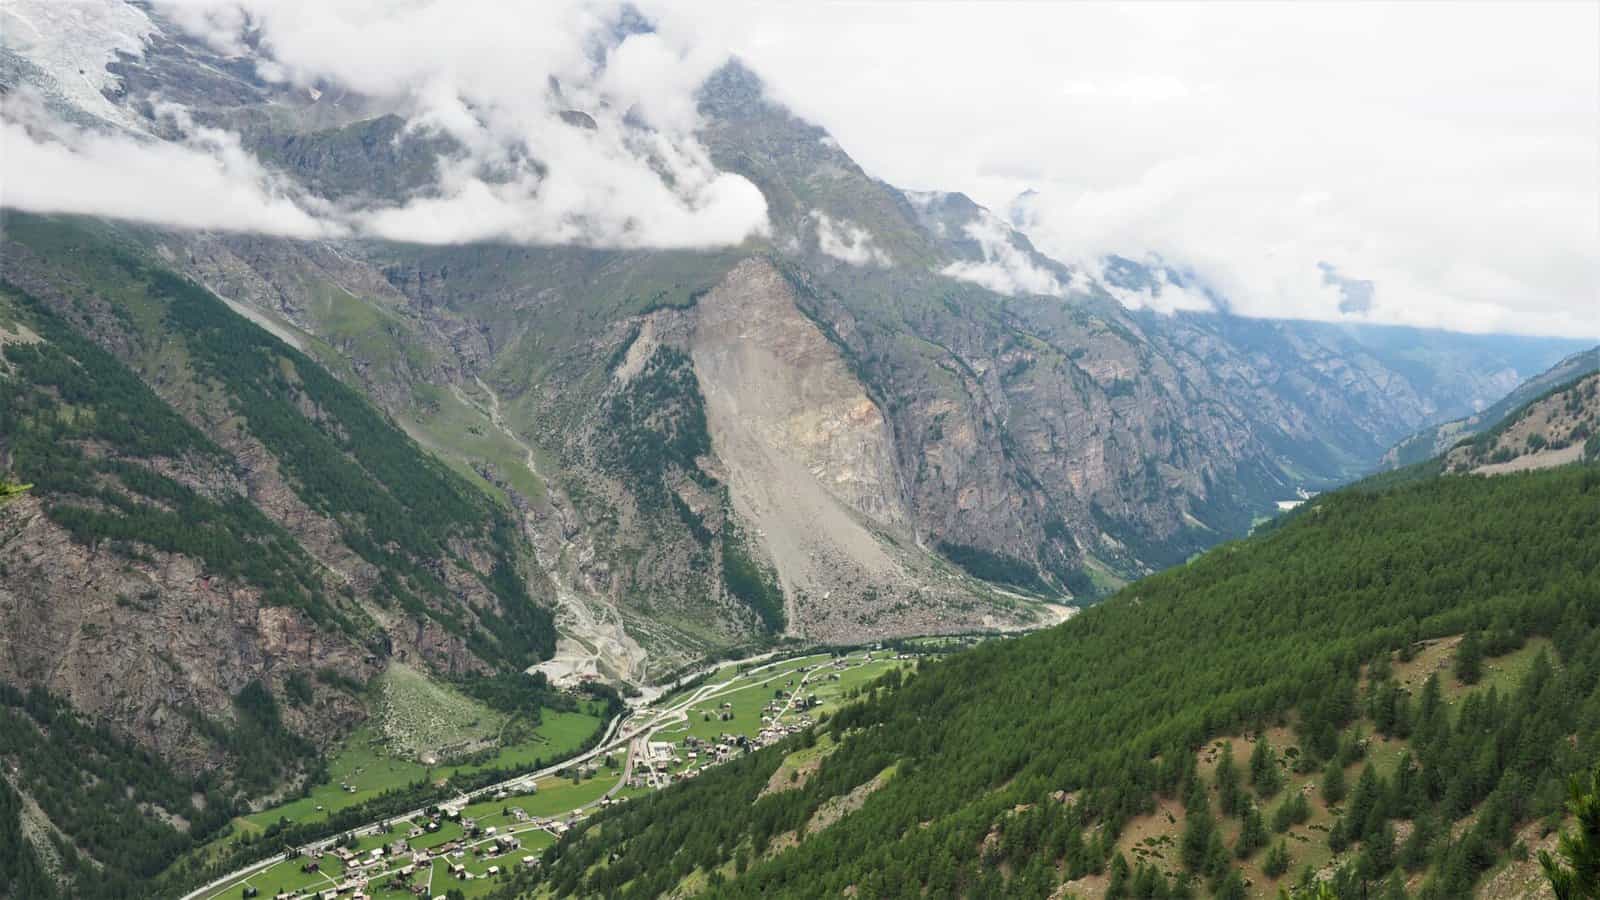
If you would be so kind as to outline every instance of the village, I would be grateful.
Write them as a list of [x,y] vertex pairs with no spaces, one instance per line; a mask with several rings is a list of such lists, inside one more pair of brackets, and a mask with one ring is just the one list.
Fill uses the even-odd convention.
[[712,767],[779,742],[817,723],[818,718],[855,699],[866,685],[895,666],[910,665],[911,656],[880,650],[860,650],[842,654],[815,654],[767,662],[726,664],[692,687],[683,688],[631,711],[608,741],[566,764],[516,778],[481,792],[288,851],[271,864],[195,897],[270,897],[274,900],[401,900],[407,898],[443,899],[450,890],[468,897],[485,895],[518,869],[539,867],[542,853],[568,831],[604,809],[709,771]]

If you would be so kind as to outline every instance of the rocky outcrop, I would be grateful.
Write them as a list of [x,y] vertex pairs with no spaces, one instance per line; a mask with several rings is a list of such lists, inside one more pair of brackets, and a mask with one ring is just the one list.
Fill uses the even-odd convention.
[[[197,732],[194,716],[229,719],[232,698],[253,680],[283,693],[283,681],[295,673],[309,679],[322,670],[359,684],[379,670],[376,658],[341,634],[324,630],[295,609],[264,605],[257,590],[211,574],[189,557],[153,551],[134,558],[107,545],[89,546],[75,540],[45,515],[40,497],[25,496],[0,508],[0,635],[0,681],[46,688],[98,721],[110,722],[186,771],[200,771],[225,762],[214,744]],[[325,745],[366,716],[360,698],[319,684],[309,705],[283,705],[284,721],[297,731]]]
[[[972,588],[938,574],[931,558],[918,547],[905,497],[893,430],[880,408],[850,371],[839,350],[796,306],[793,288],[770,261],[755,258],[736,265],[696,306],[690,344],[715,451],[725,473],[734,511],[755,534],[775,568],[787,601],[791,631],[827,640],[972,629],[1006,620],[994,609],[974,606]],[[1031,622],[1031,616],[1018,615],[1012,622]]]

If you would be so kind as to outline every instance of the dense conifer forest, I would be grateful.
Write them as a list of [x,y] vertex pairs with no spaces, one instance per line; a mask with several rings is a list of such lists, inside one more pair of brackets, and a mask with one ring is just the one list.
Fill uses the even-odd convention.
[[[1278,836],[1309,816],[1305,795],[1281,796],[1283,774],[1322,777],[1323,802],[1339,814],[1323,839],[1344,862],[1324,885],[1336,897],[1402,896],[1409,875],[1419,897],[1444,899],[1469,895],[1486,869],[1525,851],[1516,834],[1525,823],[1560,824],[1568,776],[1593,764],[1600,728],[1600,468],[1582,466],[1513,476],[1425,478],[1328,494],[1265,534],[1218,548],[1186,566],[1149,578],[1050,632],[989,644],[924,666],[904,683],[877,685],[868,703],[847,708],[808,734],[587,822],[546,854],[542,889],[569,896],[654,896],[688,883],[717,896],[989,896],[1048,897],[1063,883],[1090,876],[1108,896],[1245,896],[1237,861],[1256,858],[1285,890],[1310,883],[1308,872],[1289,870],[1289,846]],[[1168,801],[1184,805],[1188,824],[1172,867],[1133,860],[1115,850],[1122,828]],[[1418,690],[1402,689],[1391,673],[1430,641],[1461,636],[1453,669],[1434,673]],[[1275,727],[1289,729],[1293,758],[1233,747],[1208,773],[1196,764],[1197,750],[1224,735],[1255,736]],[[843,744],[794,790],[765,790],[786,754],[824,738]],[[1534,638],[1549,641],[1516,683],[1477,688],[1483,665]],[[818,810],[864,785],[861,808],[795,842]],[[1405,753],[1392,768],[1364,761],[1370,739],[1404,739]]]

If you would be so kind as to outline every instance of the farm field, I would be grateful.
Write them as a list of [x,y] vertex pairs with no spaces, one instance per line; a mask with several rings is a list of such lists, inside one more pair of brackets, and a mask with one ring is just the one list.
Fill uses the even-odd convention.
[[437,782],[458,774],[469,774],[487,769],[532,768],[538,762],[552,760],[571,753],[603,723],[597,709],[581,712],[542,711],[542,722],[532,739],[500,749],[487,760],[470,764],[431,766],[389,754],[382,739],[367,726],[357,729],[329,762],[329,783],[315,787],[307,797],[243,817],[249,824],[261,829],[282,819],[297,823],[313,823],[346,808],[360,804],[384,792],[430,779]]

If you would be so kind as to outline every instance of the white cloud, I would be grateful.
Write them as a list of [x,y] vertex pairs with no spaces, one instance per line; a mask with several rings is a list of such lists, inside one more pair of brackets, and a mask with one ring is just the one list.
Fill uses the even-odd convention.
[[1131,309],[1149,309],[1168,314],[1179,311],[1191,311],[1210,312],[1216,311],[1216,305],[1203,293],[1173,281],[1168,272],[1162,270],[1158,284],[1138,290],[1120,287],[1108,282],[1102,282],[1104,289],[1125,306]]
[[986,212],[977,219],[964,225],[964,232],[979,244],[984,258],[983,262],[959,261],[947,265],[941,272],[945,276],[978,284],[995,292],[1008,295],[1029,294],[1056,296],[1064,294],[1063,286],[1052,272],[1036,265],[1028,253],[1012,242],[1013,231],[996,217]]
[[[466,160],[444,167],[438,194],[354,217],[357,229],[391,239],[443,244],[491,239],[630,248],[681,248],[732,244],[769,231],[764,198],[747,179],[717,171],[694,135],[699,126],[694,90],[727,56],[694,42],[671,42],[656,34],[631,34],[612,47],[621,4],[547,0],[534,5],[485,0],[166,0],[158,7],[223,51],[243,53],[243,31],[250,28],[271,65],[264,73],[300,85],[335,83],[399,105],[417,126],[447,135],[467,150]],[[593,129],[567,125],[560,114],[576,108],[596,121]]]
[[887,252],[873,245],[873,237],[870,231],[847,220],[835,221],[818,209],[811,214],[816,218],[819,250],[824,254],[855,266],[875,265],[886,268],[893,264]]
[[187,135],[182,142],[144,140],[65,124],[48,117],[36,92],[20,88],[0,100],[0,143],[6,176],[0,183],[0,205],[32,211],[97,215],[200,229],[250,231],[305,238],[338,236],[346,231],[343,225],[325,220],[315,201],[293,197],[291,190],[240,147],[236,136],[213,129],[193,128],[182,115],[164,111]]
[[827,128],[869,172],[892,183],[960,191],[999,211],[1026,188],[1039,191],[1028,233],[1043,252],[1083,268],[1105,253],[1181,261],[1227,295],[1234,309],[1251,314],[1340,319],[1340,292],[1323,283],[1319,261],[1374,285],[1367,319],[1469,329],[1600,335],[1600,5],[1571,3],[1379,4],[933,4],[909,13],[898,4],[673,4],[648,0],[646,6],[680,31],[693,28],[736,53],[765,78],[775,97]]
[[[694,42],[671,42],[656,34],[615,35],[623,9],[618,3],[545,2],[514,6],[490,0],[157,0],[155,12],[224,53],[251,59],[261,77],[313,90],[331,83],[403,112],[413,129],[447,135],[465,151],[462,158],[441,162],[437,190],[385,207],[358,210],[289,197],[287,187],[268,178],[231,134],[194,128],[180,148],[79,131],[66,140],[34,140],[8,120],[6,137],[29,162],[83,179],[10,186],[4,202],[22,208],[71,210],[200,228],[237,228],[298,236],[347,233],[430,243],[497,240],[626,248],[689,248],[734,244],[769,231],[765,199],[747,179],[717,170],[699,141],[695,89],[727,56]],[[143,185],[119,186],[122,155],[172,172]],[[577,127],[561,119],[571,109],[587,113],[596,127]],[[115,45],[121,52],[138,52],[143,33]],[[163,202],[146,203],[143,194],[159,192]],[[30,46],[47,48],[62,42],[37,40]]]

